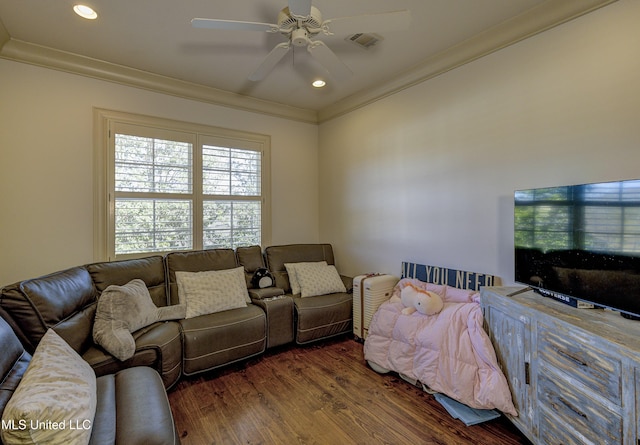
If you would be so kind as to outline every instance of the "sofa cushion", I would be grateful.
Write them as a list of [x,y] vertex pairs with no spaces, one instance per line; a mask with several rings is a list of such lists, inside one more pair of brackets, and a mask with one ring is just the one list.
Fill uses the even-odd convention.
[[261,247],[256,245],[257,246],[240,246],[236,248],[236,255],[238,264],[244,267],[245,277],[248,288],[253,288],[251,281],[255,273],[258,269],[265,268],[265,265]]
[[335,264],[333,252],[331,244],[296,244],[273,246],[265,247],[265,252],[266,266],[274,276],[276,286],[282,289],[287,293],[292,293],[287,271],[284,263],[315,262],[325,261],[329,264]]
[[13,425],[13,427],[2,429],[2,438],[5,444],[82,444],[88,444],[91,434],[91,426],[94,419],[97,404],[96,377],[91,367],[54,331],[50,329],[43,336],[23,377],[13,395],[5,407],[2,418],[3,425]]
[[93,430],[90,445],[98,444],[157,445],[174,445],[180,443],[175,427],[170,407],[165,390],[157,372],[150,368],[143,366],[137,366],[99,377],[97,383],[98,403],[93,425]]
[[[179,304],[179,298],[176,277],[175,275],[176,271],[198,272],[199,271],[220,270],[236,268],[238,265],[235,252],[231,249],[224,248],[216,249],[195,251],[177,252],[172,252],[166,255],[165,259],[169,291],[170,304]],[[246,302],[250,302],[248,296]]]
[[80,353],[84,352],[91,344],[91,332],[96,300],[96,292],[90,275],[84,267],[75,267],[45,276],[28,280],[6,287],[2,292],[0,302],[5,310],[18,325],[28,340],[28,350],[32,353],[42,337],[49,328],[54,328],[58,334],[66,340],[74,349]]
[[180,303],[186,305],[186,318],[192,318],[198,316],[242,307],[246,307],[248,296],[243,266],[231,269],[196,272],[175,271],[178,288],[178,292]]
[[183,372],[186,376],[218,367],[265,352],[267,331],[265,311],[255,305],[250,304],[245,307],[180,320],[183,336]]
[[151,256],[145,258],[96,263],[88,265],[86,267],[92,278],[98,293],[102,292],[111,285],[123,285],[134,279],[140,279],[144,281],[148,289],[154,304],[159,307],[168,305],[168,298],[166,290],[164,261],[162,256]]
[[300,282],[298,278],[298,269],[305,266],[312,265],[318,265],[327,266],[327,261],[321,261],[319,262],[310,262],[288,263],[284,264],[287,273],[292,294],[296,295],[301,293],[301,289]]
[[301,297],[309,297],[340,292],[345,293],[346,289],[334,265],[310,264],[304,264],[296,268],[296,273],[301,289]]
[[185,305],[166,306],[158,308],[153,302],[145,282],[140,279],[135,279],[122,286],[111,285],[106,288],[101,295],[98,302],[93,330],[94,341],[120,360],[127,360],[134,355],[136,346],[132,333],[158,321],[185,318]]
[[346,333],[352,332],[352,305],[353,299],[351,294],[343,293],[332,293],[334,294],[323,295],[310,298],[294,298],[296,321],[296,343],[303,344],[330,337]]

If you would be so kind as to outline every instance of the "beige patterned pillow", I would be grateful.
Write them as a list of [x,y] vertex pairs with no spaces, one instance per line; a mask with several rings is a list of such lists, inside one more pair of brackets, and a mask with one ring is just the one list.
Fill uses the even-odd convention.
[[2,418],[2,439],[5,445],[20,444],[88,444],[91,434],[91,429],[95,414],[97,401],[95,373],[88,363],[84,360],[54,331],[49,329],[42,338],[24,375],[15,392],[5,407]]
[[285,263],[284,265],[287,271],[291,288],[291,292],[293,295],[300,294],[301,290],[298,278],[297,277],[297,269],[299,265],[327,265],[327,261],[321,261],[319,262],[309,262],[289,263]]
[[346,292],[346,289],[334,265],[307,264],[299,266],[296,270],[297,276],[301,289],[301,297],[309,297],[334,293],[339,292]]
[[218,312],[241,307],[246,307],[248,292],[244,272],[244,268],[241,266],[236,268],[216,271],[188,272],[176,271],[176,279],[180,304],[186,304],[186,318],[192,318],[200,315]]

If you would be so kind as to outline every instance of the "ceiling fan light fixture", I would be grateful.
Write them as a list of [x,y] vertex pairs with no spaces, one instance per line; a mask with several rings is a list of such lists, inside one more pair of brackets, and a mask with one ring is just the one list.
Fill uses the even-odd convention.
[[317,79],[312,82],[312,86],[315,88],[321,88],[325,86],[326,84],[327,83],[323,80],[321,79]]
[[74,12],[81,17],[87,19],[92,20],[96,19],[98,15],[97,14],[92,8],[86,5],[81,4],[77,4],[73,6],[73,8]]
[[299,28],[292,31],[291,40],[294,46],[307,46],[310,42],[308,36],[308,32],[303,28]]

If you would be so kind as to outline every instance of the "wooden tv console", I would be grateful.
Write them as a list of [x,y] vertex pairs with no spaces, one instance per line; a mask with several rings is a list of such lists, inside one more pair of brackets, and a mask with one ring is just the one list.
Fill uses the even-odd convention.
[[640,322],[623,318],[616,312],[600,309],[578,309],[530,291],[509,296],[523,287],[484,287],[481,291],[481,303],[485,319],[485,327],[494,346],[499,363],[510,385],[514,403],[519,413],[518,417],[507,416],[534,444],[640,444]]

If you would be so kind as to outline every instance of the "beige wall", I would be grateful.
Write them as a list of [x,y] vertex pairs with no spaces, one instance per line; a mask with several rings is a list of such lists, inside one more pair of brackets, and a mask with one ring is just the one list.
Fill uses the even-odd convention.
[[316,126],[182,99],[0,59],[0,285],[93,260],[92,108],[96,107],[145,114],[267,134],[272,136],[273,243],[332,242],[340,271],[353,275],[369,271],[400,272],[400,262],[406,260],[495,274],[510,282],[513,278],[513,191],[520,188],[640,177],[640,86],[639,29],[640,1],[623,0],[327,123]]
[[320,238],[335,245],[340,270],[351,275],[374,271],[399,273],[402,260],[495,274],[507,282],[513,282],[513,195],[514,189],[640,177],[640,58],[637,53],[640,46],[640,1],[623,0],[447,73],[320,126]]
[[206,104],[0,59],[0,286],[19,280],[93,261],[93,107],[137,113],[254,132],[271,135],[272,151],[272,244],[319,241],[317,148],[318,126]]

